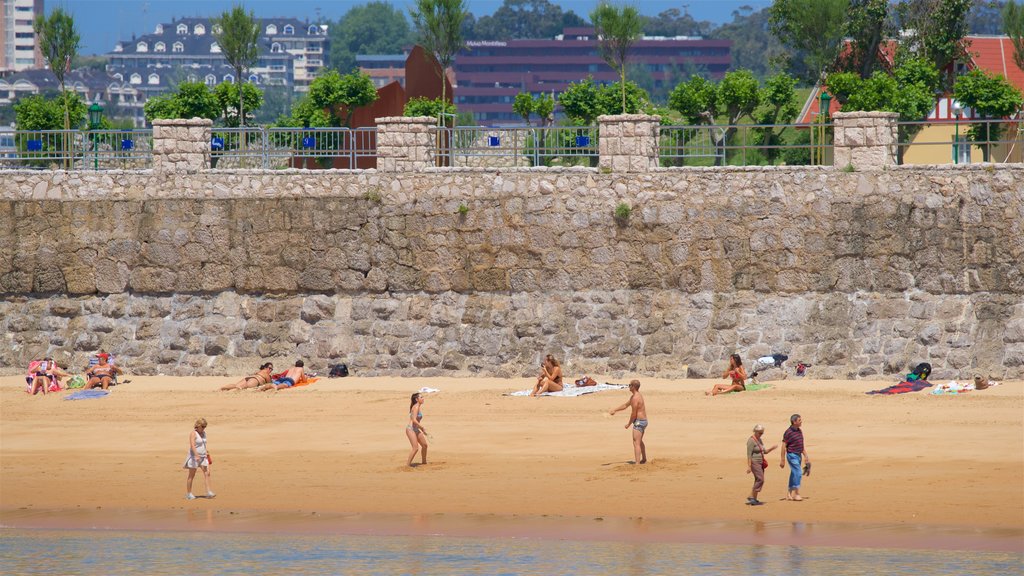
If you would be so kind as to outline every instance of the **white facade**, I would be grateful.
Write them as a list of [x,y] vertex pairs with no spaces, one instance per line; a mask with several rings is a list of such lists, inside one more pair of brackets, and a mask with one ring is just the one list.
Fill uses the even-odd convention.
[[38,47],[33,27],[33,22],[37,14],[43,14],[43,0],[0,0],[0,72],[17,71],[44,67],[44,63],[38,51]]

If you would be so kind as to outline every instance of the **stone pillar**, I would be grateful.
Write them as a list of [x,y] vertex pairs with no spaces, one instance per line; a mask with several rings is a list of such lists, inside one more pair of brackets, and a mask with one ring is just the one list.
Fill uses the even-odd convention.
[[838,112],[833,115],[834,125],[834,136],[833,165],[838,168],[844,168],[849,165],[860,170],[880,169],[896,165],[898,141],[897,120],[899,114],[890,112]]
[[599,116],[599,168],[615,172],[648,172],[659,165],[658,132],[660,117],[637,114],[621,115]]
[[158,171],[179,172],[192,172],[210,168],[211,148],[211,135],[212,121],[208,119],[194,118],[190,119],[153,120],[153,168]]
[[438,123],[434,117],[420,116],[422,117],[382,117],[376,119],[377,133],[377,170],[384,172],[409,172],[418,171],[433,165],[433,154],[434,144],[431,128]]

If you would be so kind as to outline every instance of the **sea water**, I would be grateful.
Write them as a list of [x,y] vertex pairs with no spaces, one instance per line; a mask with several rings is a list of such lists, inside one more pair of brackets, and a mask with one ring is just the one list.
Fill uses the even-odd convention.
[[419,535],[410,536],[322,535],[255,533],[5,529],[0,529],[0,573],[21,575],[44,574],[175,574],[247,574],[446,575],[462,574],[511,575],[640,575],[675,574],[856,575],[871,574],[906,575],[997,575],[1022,574],[1024,554],[1017,552],[988,552],[949,550],[901,550],[812,546],[711,544],[553,540],[525,538],[476,538]]

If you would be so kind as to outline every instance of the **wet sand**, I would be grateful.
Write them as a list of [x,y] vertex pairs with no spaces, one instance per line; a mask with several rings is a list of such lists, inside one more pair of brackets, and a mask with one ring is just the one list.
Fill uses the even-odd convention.
[[[0,521],[3,526],[173,528],[177,523],[197,520],[210,530],[301,530],[302,525],[403,534],[426,517],[433,533],[502,535],[513,524],[533,534],[539,521],[567,537],[595,537],[641,533],[644,538],[754,538],[782,542],[799,527],[817,526],[817,533],[846,534],[823,543],[949,547],[952,542],[973,549],[1024,548],[1024,385],[1019,381],[958,396],[934,396],[926,392],[894,396],[868,396],[863,393],[892,382],[785,379],[770,389],[709,398],[703,394],[715,381],[641,379],[648,407],[648,465],[633,465],[627,412],[608,417],[607,411],[625,401],[628,391],[609,391],[576,398],[521,398],[501,394],[529,387],[529,379],[447,378],[326,378],[308,387],[272,393],[215,391],[232,378],[135,377],[103,399],[69,402],[61,394],[31,397],[24,393],[21,378],[0,376]],[[779,451],[770,454],[762,507],[744,506],[752,479],[745,473],[744,444],[755,422],[766,425],[766,446],[778,443],[793,411],[801,413],[814,473],[803,481],[804,502],[785,502],[787,470],[779,469]],[[183,461],[193,420],[206,417],[216,498],[185,501]],[[409,394],[424,386],[442,390],[427,397],[424,422],[433,437],[427,466],[405,467],[409,446],[404,433]],[[206,492],[199,474],[193,492]]]

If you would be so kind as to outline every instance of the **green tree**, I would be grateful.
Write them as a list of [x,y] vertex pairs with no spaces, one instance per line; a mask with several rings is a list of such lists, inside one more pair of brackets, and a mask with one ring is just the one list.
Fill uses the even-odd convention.
[[889,0],[850,0],[845,30],[849,41],[849,49],[840,56],[840,69],[846,71],[855,71],[863,78],[868,78],[879,65],[879,46],[892,30],[889,24]]
[[451,65],[456,53],[463,48],[465,43],[462,31],[463,22],[469,14],[463,0],[416,0],[415,8],[410,11],[420,44],[437,59],[440,66],[440,77],[442,89],[441,100],[448,100],[446,92],[446,71]]
[[597,108],[600,115],[638,114],[644,112],[650,105],[649,94],[634,82],[628,81],[623,85],[617,82],[612,84],[601,86],[597,95]]
[[409,100],[404,107],[403,115],[408,117],[427,116],[437,118],[439,124],[445,123],[444,118],[456,115],[457,110],[454,104],[449,101],[439,99],[431,99],[424,97],[417,97]]
[[764,154],[770,163],[774,163],[775,159],[780,155],[784,135],[789,128],[777,126],[793,123],[799,111],[800,105],[796,97],[796,80],[783,72],[768,79],[760,90],[759,99],[759,104],[751,114],[753,121],[762,127],[755,129],[755,139],[758,144],[765,147]]
[[[1024,101],[1020,91],[1006,80],[1002,75],[992,75],[980,70],[974,70],[958,77],[954,85],[954,96],[961,104],[972,109],[984,118],[997,119],[1008,117],[1021,111]],[[982,148],[985,162],[990,161],[992,142],[1000,140],[1005,128],[1004,124],[998,122],[974,123],[967,133],[968,139],[975,142],[985,142]]]
[[633,6],[623,6],[617,8],[606,2],[601,2],[590,16],[598,38],[598,45],[600,54],[607,64],[619,73],[621,92],[621,106],[623,110],[627,109],[626,96],[626,66],[629,51],[631,47],[642,34],[642,27],[643,21],[637,8]]
[[592,125],[600,113],[597,102],[599,88],[593,81],[592,77],[588,76],[584,81],[572,83],[558,96],[558,101],[567,117],[574,123],[580,125]]
[[[737,124],[745,117],[749,118],[761,103],[762,94],[757,80],[749,70],[729,71],[717,85],[702,77],[692,77],[688,82],[681,84],[674,89],[670,97],[669,104],[670,108],[680,113],[687,123],[695,125],[714,125],[720,117],[727,126],[712,134],[715,148],[723,151],[737,130]],[[729,160],[723,152],[716,159],[716,165]]]
[[522,92],[517,94],[513,102],[513,111],[522,117],[528,126],[530,125],[530,116],[534,111],[534,100],[531,94],[527,92]]
[[1014,48],[1014,61],[1019,69],[1024,70],[1024,6],[1016,4],[1015,0],[1009,0],[1006,4],[1002,12],[1004,33],[1010,38]]
[[67,93],[59,99],[48,99],[41,95],[33,95],[20,98],[14,105],[15,119],[19,131],[60,130],[68,120],[70,126],[79,127],[84,123],[87,113],[87,107],[78,93]]
[[403,48],[412,42],[412,35],[409,23],[403,12],[387,2],[372,1],[362,5],[353,7],[339,19],[337,23],[329,27],[330,47],[328,65],[343,74],[347,73],[356,68],[355,56],[361,54],[392,54],[401,53]]
[[303,127],[307,128],[328,127],[332,125],[332,118],[324,109],[316,106],[307,95],[298,101],[292,108],[290,115],[279,117],[275,125],[279,127]]
[[325,74],[322,74],[310,84],[308,96],[312,105],[328,111],[332,126],[349,126],[354,112],[357,108],[367,105],[377,100],[378,95],[371,78],[364,72],[354,71],[343,76],[335,70],[331,70]]
[[65,74],[70,71],[71,64],[76,59],[80,43],[80,37],[77,31],[72,16],[61,8],[55,8],[48,17],[40,13],[33,22],[33,28],[38,40],[38,46],[51,71],[57,79],[64,104],[64,130],[70,129],[70,112],[68,100],[68,94],[65,88]]
[[542,93],[534,99],[534,112],[540,119],[542,126],[549,126],[553,123],[554,117],[555,100],[551,94],[546,93]]
[[[214,88],[213,95],[217,102],[224,125],[228,127],[237,127],[241,125],[239,113],[239,104],[240,100],[244,103],[243,109],[247,115],[247,119],[254,118],[258,110],[263,106],[264,100],[263,92],[253,84],[247,83],[241,85],[228,83],[221,83]],[[243,93],[241,99],[239,97],[239,86]]]
[[849,0],[775,0],[769,10],[769,25],[772,32],[785,48],[791,72],[796,76],[812,84],[818,82],[826,71],[836,62],[843,41]]
[[[967,15],[972,5],[972,0],[902,0],[896,8],[901,28],[909,33],[901,41],[901,48],[913,54],[927,58],[940,73],[952,62],[967,59],[969,44],[964,39],[968,31]],[[948,75],[946,87],[952,77]]]
[[177,91],[148,99],[144,107],[144,114],[148,122],[158,119],[191,118],[205,118],[215,121],[222,115],[222,108],[217,98],[207,85],[202,82],[185,82],[178,85]]
[[[252,11],[246,12],[240,4],[234,6],[232,10],[223,12],[219,18],[212,19],[213,34],[228,64],[234,69],[236,83],[240,85],[245,82],[247,70],[257,62],[259,57],[259,47],[258,42],[260,34],[259,26]],[[244,126],[244,92],[238,91],[240,116]]]

